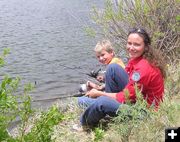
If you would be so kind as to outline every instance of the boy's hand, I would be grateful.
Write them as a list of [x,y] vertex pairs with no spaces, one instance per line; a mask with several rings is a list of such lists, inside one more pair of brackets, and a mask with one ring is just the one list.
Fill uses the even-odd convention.
[[87,81],[86,85],[87,87],[87,91],[90,91],[91,89],[102,90],[100,91],[104,90],[105,87],[102,85],[98,85],[90,81]]
[[92,98],[96,98],[100,96],[101,96],[101,91],[99,91],[95,89],[92,89],[86,93],[85,96],[88,96]]
[[103,75],[99,75],[95,78],[100,82],[104,82],[104,76]]
[[87,80],[86,85],[88,89],[87,88],[88,91],[96,87],[96,84],[90,81],[88,81]]

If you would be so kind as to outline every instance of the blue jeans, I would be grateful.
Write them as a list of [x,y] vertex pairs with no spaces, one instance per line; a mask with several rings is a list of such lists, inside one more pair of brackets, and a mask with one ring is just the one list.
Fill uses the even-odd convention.
[[96,98],[92,98],[85,96],[81,96],[83,97],[78,97],[78,104],[81,108],[85,109],[86,108],[92,104],[98,99]]
[[[114,93],[122,91],[125,87],[128,82],[128,75],[124,69],[119,65],[115,63],[112,63],[107,66],[105,77],[105,92]],[[96,101],[96,98],[91,98],[82,96],[78,98],[78,105],[83,108],[86,108],[92,104]]]
[[105,75],[105,92],[112,93],[116,93],[122,91],[124,89],[128,82],[128,75],[126,71],[119,65],[115,63],[111,63],[113,64],[109,64],[107,67]]
[[[112,117],[116,116],[116,113],[120,105],[120,103],[114,99],[105,96],[101,96],[97,98],[92,98],[84,97],[85,96],[78,98],[78,104],[82,107],[87,107],[87,108],[80,118],[80,121],[82,125],[87,125],[91,126],[96,125],[99,121],[101,119],[108,115]],[[128,82],[128,75],[124,69],[117,64],[113,63],[115,64],[112,64],[108,65],[106,72],[105,79],[105,92],[114,93],[122,91],[124,89]]]
[[98,124],[99,120],[103,118],[107,115],[108,115],[112,117],[116,116],[117,115],[117,111],[120,105],[120,103],[114,99],[111,98],[106,96],[101,96],[97,98],[95,102],[88,107],[82,115],[80,119],[81,125],[94,126]]

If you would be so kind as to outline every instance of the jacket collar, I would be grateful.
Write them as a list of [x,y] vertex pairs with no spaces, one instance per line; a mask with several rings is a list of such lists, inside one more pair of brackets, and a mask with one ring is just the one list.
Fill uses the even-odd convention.
[[129,60],[129,64],[135,64],[139,62],[143,57],[141,55],[140,57],[134,58]]

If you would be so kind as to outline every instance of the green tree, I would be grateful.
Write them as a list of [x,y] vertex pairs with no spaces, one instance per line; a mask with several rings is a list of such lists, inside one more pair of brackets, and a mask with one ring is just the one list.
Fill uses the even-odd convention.
[[[117,0],[118,3],[114,4],[113,1],[107,0],[105,3],[105,8],[100,10],[94,6],[93,11],[91,14],[92,19],[99,25],[101,33],[106,37],[111,39],[118,47],[121,51],[125,49],[127,34],[128,30],[134,27],[142,27],[146,29],[150,34],[152,38],[152,43],[155,48],[162,51],[164,56],[170,61],[179,60],[180,52],[179,44],[180,45],[180,17],[179,13],[180,1],[178,0]],[[91,28],[91,33],[94,33]]]

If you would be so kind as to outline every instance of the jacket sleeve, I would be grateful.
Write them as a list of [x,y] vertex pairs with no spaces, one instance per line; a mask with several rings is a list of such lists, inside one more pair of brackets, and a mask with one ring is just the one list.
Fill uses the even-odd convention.
[[126,92],[128,96],[128,98],[130,101],[131,102],[135,102],[136,100],[135,90],[134,85],[135,87],[135,82],[130,80],[130,81],[127,85],[124,90],[116,94],[116,100],[121,103],[125,103],[127,100],[126,101],[127,97],[126,99]]
[[[137,85],[137,88],[143,93],[147,92],[147,87],[150,88],[149,84],[151,81],[152,77],[151,77],[153,74],[151,70],[152,67],[149,65],[148,61],[144,60],[141,60],[138,64],[134,65],[133,64],[133,69],[130,74],[129,77],[129,82],[123,90],[123,91],[120,92],[116,94],[116,100],[121,103],[124,103],[128,101],[126,99],[131,102],[136,102],[136,90],[135,86]],[[126,96],[127,93],[127,98]]]
[[[131,75],[129,79],[129,83],[126,85],[125,89],[122,89],[124,90],[116,94],[116,100],[121,103],[125,103],[127,101],[126,99],[128,99],[128,101],[132,102],[132,103],[136,102],[136,90],[135,86],[137,85],[137,88],[142,91],[143,91],[143,86],[145,85],[146,87],[146,85],[149,81],[148,76],[147,78],[147,74],[148,70],[144,71],[141,70],[143,69],[137,69],[135,72],[139,74],[139,78],[138,81],[134,81],[132,78],[133,74]],[[127,98],[126,96],[127,94]]]

